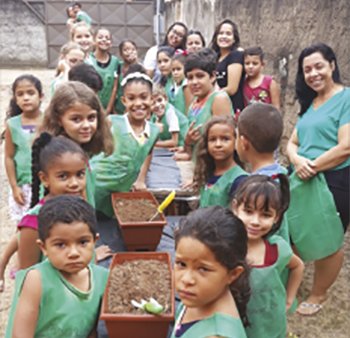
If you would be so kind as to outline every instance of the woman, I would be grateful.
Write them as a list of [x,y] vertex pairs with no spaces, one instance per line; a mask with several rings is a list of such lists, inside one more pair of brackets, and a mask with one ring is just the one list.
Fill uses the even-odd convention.
[[[163,42],[160,46],[168,46],[172,47],[176,49],[180,49],[185,50],[186,46],[186,39],[188,30],[186,25],[181,22],[174,22],[168,29],[166,33],[165,38]],[[157,65],[157,57],[158,45],[155,45],[148,50],[145,56],[143,64],[146,70],[148,75],[153,79],[154,83],[159,83],[161,76],[158,70]]]
[[[290,227],[292,239],[299,253],[318,252],[311,260],[315,260],[315,271],[312,289],[310,294],[306,301],[300,304],[297,311],[302,315],[312,315],[318,312],[326,298],[327,291],[337,278],[343,262],[342,235],[349,223],[349,188],[350,166],[350,89],[343,86],[340,81],[340,76],[335,54],[330,47],[322,43],[318,43],[304,49],[299,56],[296,84],[296,91],[298,100],[301,106],[300,117],[289,141],[287,148],[288,156],[295,169],[295,173],[291,178],[291,193],[294,198],[296,205],[303,217],[308,218],[308,222],[304,222],[302,230],[290,223]],[[325,200],[328,192],[330,196],[329,208],[333,207],[332,222],[319,222],[315,224],[314,219],[325,216],[325,209],[319,205],[315,208],[316,212],[310,215],[310,208],[297,202],[304,197],[297,198],[298,189],[293,187],[299,186],[306,190],[318,180],[326,187],[321,196],[321,203]],[[304,243],[300,244],[297,231],[304,231],[306,228]],[[305,197],[312,202],[318,196],[314,193]],[[292,207],[288,212],[295,212]]]
[[238,29],[236,24],[232,21],[228,19],[225,19],[217,26],[214,32],[211,43],[211,48],[218,54],[218,60],[216,68],[218,86],[230,96],[233,107],[235,113],[238,113],[243,110],[244,106],[243,94],[244,72],[244,61],[243,50],[239,49],[240,39]]

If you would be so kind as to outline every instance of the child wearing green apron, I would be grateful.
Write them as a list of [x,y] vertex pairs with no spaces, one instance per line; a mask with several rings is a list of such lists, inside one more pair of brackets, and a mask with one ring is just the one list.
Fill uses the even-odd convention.
[[108,270],[90,263],[93,254],[96,237],[96,220],[94,210],[90,205],[78,196],[61,195],[50,199],[41,209],[38,217],[40,249],[48,259],[26,270],[21,270],[16,279],[16,288],[6,333],[6,337],[19,336],[24,332],[33,337],[86,337],[95,332],[101,300],[108,277]]
[[203,136],[198,145],[197,156],[194,181],[200,192],[200,207],[206,207],[215,205],[219,205],[225,207],[229,207],[231,197],[243,178],[247,176],[246,172],[235,163],[233,156],[235,149],[235,124],[233,116],[216,116],[207,122],[204,128]]
[[[278,183],[271,177],[263,175],[253,175],[245,179],[239,187],[234,197],[233,204],[234,213],[242,220],[247,231],[248,239],[248,249],[247,260],[252,268],[250,277],[251,295],[247,309],[250,326],[246,328],[247,336],[251,338],[262,338],[266,337],[277,338],[285,338],[287,331],[287,322],[286,313],[292,306],[298,289],[302,279],[304,266],[300,258],[293,253],[289,244],[277,235],[272,236],[279,228],[284,214],[289,204],[289,187],[288,178],[282,174],[278,174]],[[287,267],[289,271],[287,286],[284,285],[284,272]]]
[[175,279],[175,288],[181,300],[181,303],[177,312],[172,338],[202,338],[210,336],[216,336],[232,338],[247,338],[244,327],[247,323],[246,308],[249,297],[248,269],[245,259],[247,251],[247,235],[242,222],[228,209],[218,206],[206,208],[200,208],[188,215],[180,224],[175,236],[175,246],[176,250],[174,271]]

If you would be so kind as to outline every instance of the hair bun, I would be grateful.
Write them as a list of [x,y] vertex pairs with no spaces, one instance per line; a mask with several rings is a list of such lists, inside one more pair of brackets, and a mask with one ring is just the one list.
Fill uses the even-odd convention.
[[47,132],[42,132],[39,137],[38,140],[38,145],[41,147],[43,147],[47,145],[52,139],[52,135]]

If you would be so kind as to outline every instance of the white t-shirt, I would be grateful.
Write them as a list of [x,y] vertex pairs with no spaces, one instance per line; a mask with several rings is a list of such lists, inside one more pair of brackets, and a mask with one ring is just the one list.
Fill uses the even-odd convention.
[[179,132],[180,130],[179,125],[179,121],[174,108],[173,106],[168,106],[168,108],[165,113],[166,115],[166,120],[168,125],[168,129],[170,133],[175,132]]

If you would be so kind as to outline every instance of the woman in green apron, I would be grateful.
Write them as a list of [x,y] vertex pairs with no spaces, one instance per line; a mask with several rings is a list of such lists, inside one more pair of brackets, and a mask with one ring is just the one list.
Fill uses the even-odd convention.
[[341,83],[336,57],[332,49],[327,45],[320,43],[305,48],[299,56],[296,83],[296,93],[301,107],[298,121],[287,146],[287,154],[294,167],[295,171],[291,178],[291,206],[287,214],[292,240],[301,257],[307,261],[315,261],[315,271],[313,284],[309,297],[298,307],[298,313],[305,315],[313,315],[319,311],[327,296],[327,291],[337,278],[343,262],[343,233],[349,223],[349,208],[350,150],[349,138],[350,132],[350,88],[344,87]]

